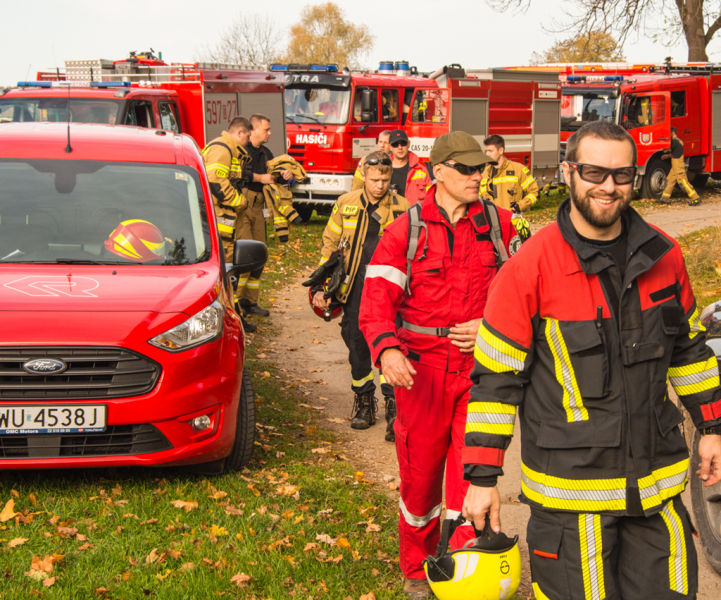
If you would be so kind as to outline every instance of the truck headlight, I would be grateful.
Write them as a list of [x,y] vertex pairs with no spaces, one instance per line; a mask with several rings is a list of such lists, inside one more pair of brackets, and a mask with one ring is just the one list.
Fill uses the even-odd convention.
[[162,349],[172,352],[180,352],[203,344],[218,338],[222,332],[224,319],[224,307],[217,298],[213,303],[189,319],[167,331],[149,340],[150,344]]

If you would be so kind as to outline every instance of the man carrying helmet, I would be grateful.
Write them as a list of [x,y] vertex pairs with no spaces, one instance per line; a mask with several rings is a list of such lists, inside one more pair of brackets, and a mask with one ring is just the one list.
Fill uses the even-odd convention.
[[521,500],[532,509],[527,532],[534,592],[537,599],[665,599],[696,598],[697,562],[689,516],[680,498],[688,479],[689,453],[678,425],[685,420],[666,392],[669,380],[702,436],[699,446],[701,478],[707,487],[721,481],[721,392],[717,359],[705,343],[705,334],[678,242],[644,221],[631,207],[638,149],[626,129],[604,120],[583,125],[568,141],[563,168],[571,197],[560,205],[556,221],[533,236],[501,271],[493,284],[477,338],[463,457],[466,478],[471,482],[462,513],[481,529],[488,517],[493,531],[500,531],[500,496],[496,485],[514,429],[517,407],[522,426]]
[[[340,246],[344,247],[344,264],[345,276],[335,296],[343,305],[343,315],[341,323],[341,333],[349,352],[352,380],[351,387],[355,395],[351,427],[355,429],[365,429],[375,424],[376,416],[375,383],[370,351],[358,325],[358,318],[366,268],[387,226],[408,210],[408,202],[402,197],[389,192],[391,173],[391,160],[385,152],[375,151],[364,158],[364,188],[341,196],[336,203],[324,232],[320,262],[322,266]],[[393,423],[395,416],[395,401],[392,387],[386,383],[381,375],[381,388],[386,400],[387,441],[393,441]],[[322,310],[330,307],[331,299],[324,299],[324,291],[318,286],[311,290],[314,305]]]
[[[431,590],[425,578],[423,562],[427,555],[435,555],[439,537],[439,520],[443,507],[443,473],[446,478],[446,518],[453,521],[459,516],[468,482],[464,482],[461,456],[470,384],[469,374],[473,364],[473,345],[486,301],[489,286],[501,263],[508,259],[512,234],[511,213],[478,198],[482,168],[490,161],[472,135],[457,131],[438,137],[429,156],[437,184],[429,189],[424,199],[386,229],[366,273],[359,323],[368,343],[374,363],[381,367],[387,381],[396,388],[398,415],[394,426],[401,481],[399,532],[400,566],[406,579],[404,591],[411,598],[432,598]],[[450,542],[455,549],[474,536],[471,527],[461,526]],[[399,314],[401,327],[395,327]]]

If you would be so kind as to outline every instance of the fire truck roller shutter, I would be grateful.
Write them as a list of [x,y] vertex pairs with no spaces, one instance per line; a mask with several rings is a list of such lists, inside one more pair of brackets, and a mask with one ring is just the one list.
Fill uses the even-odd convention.
[[559,137],[561,106],[560,100],[535,100],[533,104],[533,142],[532,167],[533,171],[550,169],[555,170],[559,164],[560,139]]
[[232,119],[242,114],[238,110],[238,93],[209,93],[205,92],[203,98],[204,102],[205,120],[205,138],[207,142],[221,136],[222,132],[226,130],[228,125]]
[[488,99],[466,98],[453,98],[451,104],[451,131],[464,131],[472,136],[482,145],[488,134]]
[[[718,150],[721,151],[721,92],[715,92],[711,95],[713,96],[712,105],[712,144],[714,152]],[[721,162],[717,163],[714,159],[714,171],[721,171]]]
[[238,93],[239,114],[249,119],[252,114],[259,113],[268,116],[271,123],[271,135],[269,141],[266,145],[276,157],[286,153],[285,105],[283,93]]

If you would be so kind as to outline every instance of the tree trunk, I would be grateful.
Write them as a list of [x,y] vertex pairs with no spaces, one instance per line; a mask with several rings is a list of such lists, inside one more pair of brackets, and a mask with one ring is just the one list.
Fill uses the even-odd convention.
[[688,50],[688,61],[693,62],[708,62],[708,56],[706,50],[707,45],[704,28],[705,28],[703,9],[704,0],[677,0],[676,2],[678,7],[685,37],[687,42]]

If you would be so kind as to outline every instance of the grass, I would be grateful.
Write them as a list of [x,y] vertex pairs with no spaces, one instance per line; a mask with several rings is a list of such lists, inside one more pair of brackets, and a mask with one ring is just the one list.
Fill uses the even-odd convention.
[[693,232],[679,238],[690,280],[700,309],[717,300],[721,300],[721,227],[711,227]]

